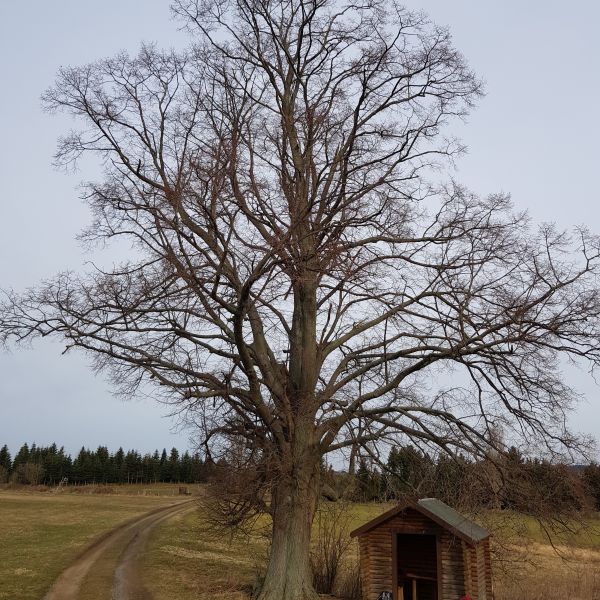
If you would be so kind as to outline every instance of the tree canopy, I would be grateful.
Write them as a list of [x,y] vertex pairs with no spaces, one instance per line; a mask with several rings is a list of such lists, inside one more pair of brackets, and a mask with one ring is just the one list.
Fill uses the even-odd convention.
[[[1,311],[0,336],[6,342],[53,334],[88,352],[122,390],[129,392],[153,383],[162,398],[179,407],[201,430],[207,449],[242,447],[243,460],[261,468],[273,521],[273,549],[261,600],[314,598],[308,574],[308,542],[322,455],[351,448],[374,454],[381,440],[403,438],[422,446],[484,454],[498,444],[498,429],[540,440],[550,449],[574,446],[563,417],[574,396],[560,375],[560,356],[589,360],[594,367],[599,361],[598,239],[582,229],[569,236],[551,226],[532,226],[526,214],[515,213],[506,194],[479,197],[453,182],[444,182],[439,170],[463,150],[460,143],[446,136],[448,123],[467,114],[483,88],[455,47],[447,30],[393,2],[326,0],[176,0],[172,9],[189,30],[193,43],[187,52],[162,51],[145,45],[137,56],[121,55],[80,67],[63,68],[44,99],[47,108],[77,116],[82,127],[60,139],[57,162],[68,165],[87,152],[98,156],[105,168],[104,180],[86,183],[85,194],[95,218],[82,237],[91,245],[126,237],[136,247],[134,256],[111,270],[79,275],[67,272],[23,294],[8,294]],[[433,388],[432,377],[451,366],[466,384]]]

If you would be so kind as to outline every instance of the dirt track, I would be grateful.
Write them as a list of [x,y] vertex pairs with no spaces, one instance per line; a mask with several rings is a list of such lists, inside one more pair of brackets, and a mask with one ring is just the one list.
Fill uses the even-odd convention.
[[115,600],[151,600],[152,596],[145,587],[139,576],[137,559],[144,546],[153,527],[180,511],[191,510],[194,506],[193,501],[185,501],[152,511],[121,525],[99,538],[90,546],[60,575],[44,598],[44,600],[78,600],[80,590],[86,576],[103,555],[112,548],[124,547],[115,570],[111,594],[109,590],[107,596]]

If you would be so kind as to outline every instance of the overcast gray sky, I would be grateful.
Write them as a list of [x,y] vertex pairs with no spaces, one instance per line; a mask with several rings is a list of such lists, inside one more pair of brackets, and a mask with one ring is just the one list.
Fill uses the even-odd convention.
[[[452,175],[478,193],[510,191],[518,208],[527,208],[536,221],[554,221],[565,228],[584,223],[600,233],[600,195],[596,181],[600,160],[600,122],[596,114],[600,92],[600,3],[590,0],[575,0],[570,3],[545,0],[454,0],[405,1],[407,7],[425,10],[436,22],[450,26],[456,45],[486,82],[487,95],[458,132],[470,149]],[[86,207],[78,200],[77,181],[94,173],[87,171],[67,175],[50,167],[57,136],[72,127],[68,118],[46,115],[40,108],[39,95],[52,83],[58,67],[88,62],[126,49],[135,52],[141,41],[154,41],[162,47],[187,45],[187,38],[170,19],[168,0],[105,0],[98,2],[75,0],[32,0],[16,2],[0,1],[0,287],[20,290],[63,269],[83,269],[87,259],[74,237],[89,219]],[[188,432],[176,432],[164,408],[150,401],[125,402],[112,396],[107,382],[91,373],[85,357],[74,353],[62,357],[60,343],[42,342],[29,349],[0,355],[0,443],[15,449],[25,441],[43,444],[55,441],[73,452],[81,446],[135,447],[143,451],[174,445],[182,449],[188,446]],[[564,376],[586,397],[572,419],[573,428],[600,437],[600,390],[586,373],[570,369]]]

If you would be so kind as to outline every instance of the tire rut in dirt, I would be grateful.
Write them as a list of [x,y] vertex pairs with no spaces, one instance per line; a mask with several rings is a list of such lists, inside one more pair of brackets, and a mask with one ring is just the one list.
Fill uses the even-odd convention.
[[[117,585],[118,572],[122,571],[122,576],[129,577],[139,582],[139,577],[134,568],[138,566],[133,554],[141,551],[150,531],[155,525],[185,508],[192,508],[190,500],[154,510],[119,526],[97,539],[74,560],[72,564],[59,575],[49,592],[44,596],[44,600],[78,600],[81,587],[87,574],[104,553],[116,544],[122,544],[126,546],[115,572],[113,590],[113,600],[150,600],[152,595],[137,595],[137,588],[127,582]],[[114,596],[119,592],[121,596]],[[126,564],[123,568],[123,559]]]
[[152,600],[152,595],[142,579],[140,569],[139,559],[152,530],[163,521],[172,517],[174,513],[184,509],[190,510],[193,506],[191,508],[187,502],[187,506],[160,516],[152,521],[149,525],[136,532],[134,536],[123,552],[119,560],[119,563],[115,571],[112,598],[114,600]]

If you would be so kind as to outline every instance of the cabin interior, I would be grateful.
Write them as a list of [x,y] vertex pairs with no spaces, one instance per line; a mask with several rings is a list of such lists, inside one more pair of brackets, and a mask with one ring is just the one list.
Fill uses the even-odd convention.
[[395,600],[438,600],[439,565],[438,554],[438,539],[436,535],[401,533],[396,533],[394,542],[395,566]]

